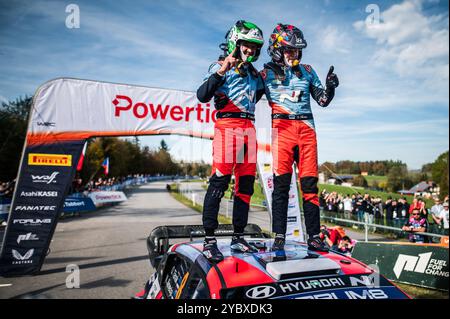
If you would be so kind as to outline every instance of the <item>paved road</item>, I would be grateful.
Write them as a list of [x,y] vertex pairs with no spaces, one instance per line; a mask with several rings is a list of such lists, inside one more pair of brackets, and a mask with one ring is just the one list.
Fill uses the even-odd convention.
[[[46,259],[40,275],[34,276],[11,278],[0,278],[0,298],[130,298],[137,292],[141,290],[153,270],[149,263],[146,245],[146,237],[153,228],[165,224],[196,224],[201,223],[201,215],[179,203],[170,196],[165,189],[165,182],[154,182],[133,190],[128,201],[115,206],[61,221],[58,225],[50,247],[52,252]],[[68,275],[65,271],[68,264],[77,264],[80,268],[80,289],[67,289],[65,283]]]

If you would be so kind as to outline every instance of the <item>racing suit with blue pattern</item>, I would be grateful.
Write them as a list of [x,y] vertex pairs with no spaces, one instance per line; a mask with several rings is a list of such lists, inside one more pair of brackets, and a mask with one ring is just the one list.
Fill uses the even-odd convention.
[[283,68],[271,61],[265,67],[261,73],[265,83],[267,97],[272,110],[272,145],[274,180],[274,187],[272,207],[273,221],[272,231],[278,234],[286,234],[286,229],[289,191],[292,174],[292,163],[297,162],[303,202],[303,208],[305,217],[306,231],[310,237],[320,233],[320,220],[317,181],[318,183],[318,166],[316,133],[310,103],[310,95],[322,107],[328,106],[334,95],[334,88],[324,89],[317,75],[310,65],[301,64],[293,68]]
[[254,117],[255,105],[264,93],[264,85],[261,77],[251,64],[244,65],[244,70],[247,74],[243,76],[237,73],[235,68],[231,68],[222,78],[217,72],[221,66],[220,61],[211,65],[203,83],[197,91],[197,98],[204,104],[213,98],[222,100],[215,125],[213,144],[213,165],[208,187],[204,202],[203,215],[203,223],[207,237],[213,235],[218,226],[217,217],[221,199],[228,188],[233,170],[235,177],[235,193],[233,207],[233,225],[236,233],[243,233],[248,220],[249,203],[253,192],[256,169],[256,131],[253,123]]

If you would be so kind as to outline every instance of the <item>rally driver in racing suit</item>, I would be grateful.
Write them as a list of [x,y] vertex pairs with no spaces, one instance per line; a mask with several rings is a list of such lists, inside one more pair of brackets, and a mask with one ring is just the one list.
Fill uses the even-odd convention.
[[203,224],[206,234],[204,244],[203,253],[211,262],[220,262],[224,257],[218,248],[214,233],[218,226],[218,213],[221,199],[228,188],[233,170],[236,182],[233,210],[233,221],[234,233],[231,243],[231,250],[245,252],[255,252],[255,248],[248,244],[243,237],[244,229],[247,224],[250,199],[253,193],[256,169],[256,134],[253,122],[254,118],[255,105],[264,93],[264,85],[261,77],[251,63],[257,60],[263,43],[262,31],[252,23],[240,20],[229,31],[226,36],[227,42],[222,48],[226,52],[226,56],[210,66],[209,71],[203,83],[197,91],[197,99],[205,104],[214,97],[218,111],[213,143],[213,161],[212,174],[205,198],[203,212]]
[[265,83],[267,97],[272,110],[272,145],[274,180],[274,189],[272,197],[273,231],[276,235],[272,249],[275,251],[284,249],[287,221],[288,199],[292,173],[292,166],[295,160],[298,166],[306,228],[308,236],[308,248],[312,250],[327,251],[320,238],[320,221],[318,195],[318,166],[316,134],[310,104],[310,94],[321,107],[326,107],[334,97],[335,89],[339,84],[337,76],[333,72],[333,66],[329,70],[326,80],[326,88],[324,89],[317,75],[311,66],[299,63],[303,49],[307,47],[302,31],[291,25],[278,24],[271,35],[268,52],[273,60],[265,65],[261,73]]

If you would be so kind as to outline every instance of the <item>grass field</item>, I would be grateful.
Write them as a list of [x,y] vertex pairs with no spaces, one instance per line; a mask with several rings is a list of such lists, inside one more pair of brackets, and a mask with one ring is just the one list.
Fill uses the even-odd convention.
[[[337,185],[323,184],[319,184],[319,194],[324,188],[329,192],[336,192],[343,195],[357,193],[363,194],[366,193],[373,197],[380,197],[385,202],[390,195],[393,198],[398,198],[402,197],[400,194],[369,190],[359,187],[349,187]],[[252,197],[251,203],[261,205],[265,199],[261,185],[257,182],[255,182],[254,190],[254,194]],[[430,208],[434,204],[432,200],[426,200],[427,206]],[[413,200],[413,196],[405,196],[410,204]],[[230,189],[225,193],[225,197],[230,198]]]
[[[412,203],[414,196],[408,195],[404,196],[397,193],[392,193],[379,191],[375,191],[366,189],[359,187],[348,187],[339,185],[319,184],[319,193],[324,189],[330,192],[334,191],[340,194],[346,195],[347,194],[351,194],[359,192],[361,194],[368,193],[372,197],[380,197],[385,202],[390,195],[393,198],[400,199],[398,198],[404,197],[407,199],[408,203]],[[431,208],[434,204],[433,200],[425,199],[426,205],[427,208]]]
[[411,297],[415,299],[449,299],[449,293],[447,292],[436,290],[429,289],[411,285],[409,285],[401,283],[395,283],[395,286],[396,285]]
[[[182,195],[182,194],[178,192],[178,188],[176,183],[170,185],[171,189],[170,195],[186,206],[197,211],[197,212],[202,213],[203,209],[202,205],[193,205],[191,200],[190,200]],[[219,214],[218,216],[218,220],[220,224],[229,224],[233,221],[231,219]]]
[[[251,204],[262,205],[265,201],[266,200],[264,195],[263,190],[261,186],[258,182],[255,182],[254,187],[254,193],[251,199]],[[230,198],[231,192],[230,187],[225,193],[225,198]]]
[[[324,189],[325,189],[329,192],[336,192],[344,195],[349,194],[358,193],[362,194],[367,193],[372,197],[380,197],[385,201],[390,196],[393,198],[399,198],[400,196],[399,194],[379,191],[368,190],[361,187],[350,187],[338,185],[323,184],[319,184],[319,192],[320,192]],[[413,198],[412,196],[406,196],[406,197],[410,203],[411,202]]]
[[[369,176],[363,176],[366,180],[367,181],[369,186],[374,186],[375,183],[386,182],[387,182],[387,176],[371,175],[367,175]],[[349,174],[355,177],[361,175],[355,174]]]

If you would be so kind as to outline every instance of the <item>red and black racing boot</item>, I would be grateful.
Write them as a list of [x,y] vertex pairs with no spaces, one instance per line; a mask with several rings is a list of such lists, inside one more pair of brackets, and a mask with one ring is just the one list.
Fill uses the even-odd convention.
[[210,238],[206,237],[204,242],[203,251],[203,255],[210,261],[214,263],[218,263],[222,261],[224,258],[223,254],[219,250],[217,245],[217,241],[214,237],[210,237]]
[[276,234],[272,247],[272,251],[280,251],[284,250],[285,242],[285,235],[283,234]]
[[232,251],[246,253],[252,253],[257,252],[259,251],[255,247],[251,245],[243,238],[243,234],[234,234],[232,238],[231,244],[230,246]]
[[307,240],[308,248],[310,250],[315,251],[328,252],[329,250],[329,249],[322,240],[321,240],[319,235],[314,235]]

